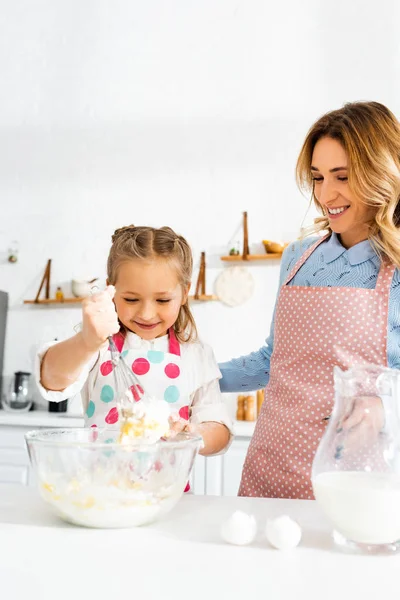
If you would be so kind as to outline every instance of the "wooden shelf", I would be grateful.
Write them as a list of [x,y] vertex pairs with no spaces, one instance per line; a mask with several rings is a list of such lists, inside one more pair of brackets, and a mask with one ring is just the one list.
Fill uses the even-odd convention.
[[50,299],[28,300],[24,300],[24,304],[69,304],[78,303],[82,302],[83,298],[79,297],[80,298],[64,298],[64,300]]
[[201,302],[212,301],[216,301],[220,299],[215,295],[212,295],[200,294],[197,299],[195,296],[189,296],[189,300],[194,301]]
[[282,253],[268,253],[263,254],[248,254],[245,259],[242,254],[238,255],[234,255],[222,256],[220,260],[227,261],[245,262],[248,261],[260,261],[274,259],[279,259],[282,257]]
[[248,217],[247,212],[243,212],[243,248],[241,254],[222,256],[220,257],[222,261],[237,262],[257,261],[274,260],[278,260],[282,257],[283,251],[278,253],[253,254],[250,254],[249,247],[248,222]]

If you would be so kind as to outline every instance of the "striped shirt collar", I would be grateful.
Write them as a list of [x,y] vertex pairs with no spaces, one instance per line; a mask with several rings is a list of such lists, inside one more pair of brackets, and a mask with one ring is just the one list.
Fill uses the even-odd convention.
[[321,245],[322,254],[326,263],[330,263],[332,262],[345,253],[350,265],[354,266],[362,263],[376,256],[376,253],[368,240],[362,241],[348,249],[343,246],[339,240],[338,236],[333,232],[329,239]]

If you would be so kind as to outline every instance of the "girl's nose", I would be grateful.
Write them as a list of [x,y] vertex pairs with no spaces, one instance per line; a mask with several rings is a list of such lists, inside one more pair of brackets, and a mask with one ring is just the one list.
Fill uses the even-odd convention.
[[141,304],[140,309],[138,315],[144,321],[151,321],[154,315],[154,308],[152,304],[147,302]]

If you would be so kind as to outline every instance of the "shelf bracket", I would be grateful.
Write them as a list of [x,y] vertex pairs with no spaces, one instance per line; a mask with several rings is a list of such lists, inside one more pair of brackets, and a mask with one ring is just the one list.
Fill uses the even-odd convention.
[[243,246],[242,259],[244,260],[248,260],[249,250],[249,245],[248,224],[248,215],[246,210],[244,213],[243,211]]
[[51,260],[50,258],[47,262],[44,274],[40,284],[40,286],[36,295],[35,299],[35,303],[38,303],[39,301],[40,294],[44,285],[45,284],[46,284],[45,293],[45,298],[48,299],[50,298],[50,287],[51,265]]

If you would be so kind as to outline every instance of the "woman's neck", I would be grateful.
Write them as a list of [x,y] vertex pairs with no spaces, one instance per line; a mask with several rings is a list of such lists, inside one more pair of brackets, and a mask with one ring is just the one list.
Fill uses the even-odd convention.
[[355,232],[351,231],[340,234],[337,234],[338,239],[344,248],[348,249],[357,244],[368,239],[368,230],[360,230]]

